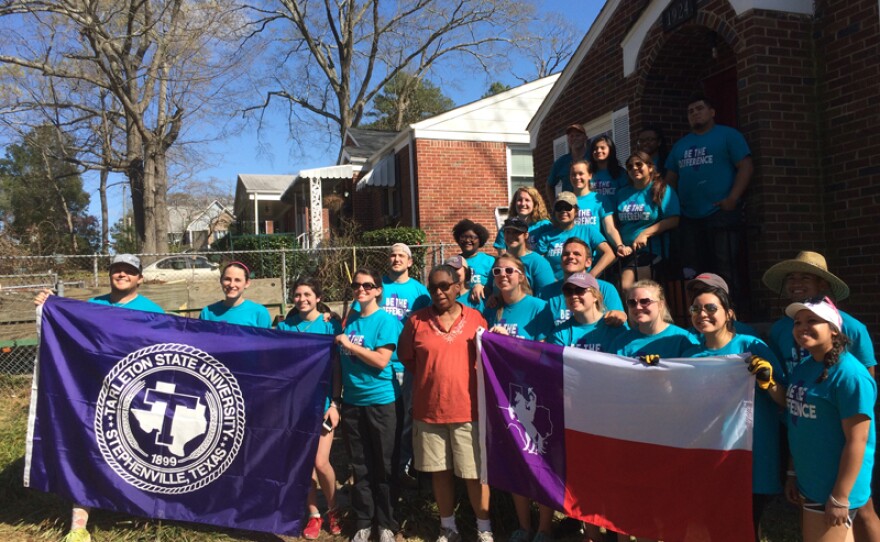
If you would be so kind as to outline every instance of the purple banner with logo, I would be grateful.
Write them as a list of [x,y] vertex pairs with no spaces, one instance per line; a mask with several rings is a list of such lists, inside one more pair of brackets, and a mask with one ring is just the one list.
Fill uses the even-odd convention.
[[31,413],[24,485],[58,494],[78,504],[160,519],[172,519],[283,534],[297,534],[301,528],[325,403],[331,383],[333,337],[283,332],[110,307],[51,296],[43,307],[39,367]]
[[[483,479],[491,481],[491,485],[520,495],[528,496],[556,510],[564,509],[566,468],[563,397],[563,380],[562,347],[485,332],[480,335],[483,388],[485,392],[485,420],[481,420],[480,429],[484,436]],[[505,360],[502,364],[490,360]],[[520,450],[515,455],[509,450]]]

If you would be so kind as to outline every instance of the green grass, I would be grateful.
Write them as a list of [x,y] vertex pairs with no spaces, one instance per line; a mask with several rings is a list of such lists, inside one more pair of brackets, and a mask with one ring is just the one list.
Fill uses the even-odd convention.
[[[22,482],[27,416],[30,393],[30,377],[0,375],[0,540],[5,542],[58,541],[67,533],[70,519],[70,502],[55,496],[24,488]],[[263,533],[225,529],[188,523],[148,520],[96,509],[91,515],[89,527],[94,542],[239,542],[266,542],[292,539]],[[437,534],[438,522],[437,510],[431,496],[429,479],[424,478],[418,488],[404,490],[399,507],[404,539],[412,542],[433,541]],[[800,540],[795,509],[781,500],[769,506],[763,522],[764,542],[795,542]],[[516,527],[516,518],[510,496],[501,492],[493,492],[491,504],[493,525],[497,540],[504,541]],[[556,537],[561,542],[580,542],[579,523],[556,514]],[[347,460],[341,440],[334,443],[331,460],[336,467],[340,484],[348,477]],[[466,540],[473,540],[475,520],[469,506],[463,504],[458,511],[458,521]],[[344,542],[346,536],[334,536],[324,533],[319,542]],[[347,491],[344,485],[338,493],[341,506],[347,504]],[[466,503],[464,488],[459,486],[459,503]]]

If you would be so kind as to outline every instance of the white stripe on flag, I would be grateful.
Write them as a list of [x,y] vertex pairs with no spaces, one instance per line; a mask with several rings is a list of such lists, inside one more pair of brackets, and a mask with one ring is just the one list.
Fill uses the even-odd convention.
[[563,354],[564,371],[565,421],[567,429],[616,439],[681,448],[721,450],[752,450],[752,412],[754,400],[754,379],[748,372],[740,356],[691,359],[663,359],[659,366],[649,367],[633,359],[566,347]]

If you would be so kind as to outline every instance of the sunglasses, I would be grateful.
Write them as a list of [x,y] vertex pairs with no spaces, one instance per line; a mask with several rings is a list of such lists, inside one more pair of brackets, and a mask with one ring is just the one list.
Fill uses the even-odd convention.
[[631,308],[635,308],[638,306],[643,307],[648,307],[657,301],[649,298],[643,298],[641,299],[627,299],[626,302],[627,306]]
[[693,315],[699,314],[703,311],[710,315],[714,314],[720,310],[720,307],[716,304],[712,303],[708,303],[701,306],[699,305],[693,305],[689,307],[689,312]]
[[631,170],[635,170],[643,168],[646,164],[642,162],[636,162],[628,164],[627,165],[627,169]]
[[377,287],[377,285],[373,283],[369,282],[361,283],[356,282],[352,282],[350,286],[352,291],[356,291],[362,287],[365,292],[369,292]]
[[453,286],[458,284],[458,282],[442,282],[438,283],[430,283],[426,286],[429,292],[433,292],[437,291],[446,292]]
[[586,288],[574,286],[567,286],[563,287],[562,291],[565,296],[570,296],[575,295],[582,296],[586,293],[588,289]]
[[569,212],[573,210],[574,206],[569,203],[564,201],[554,203],[554,212]]
[[493,276],[500,276],[503,274],[508,275],[512,275],[515,273],[521,273],[520,269],[510,266],[505,267],[493,267],[492,270]]

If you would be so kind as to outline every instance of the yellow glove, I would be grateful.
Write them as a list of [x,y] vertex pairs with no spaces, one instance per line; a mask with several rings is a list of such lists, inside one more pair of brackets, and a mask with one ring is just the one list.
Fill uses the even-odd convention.
[[653,366],[658,364],[660,360],[660,356],[656,354],[646,354],[637,356],[637,359],[649,366]]
[[772,366],[768,360],[752,354],[747,360],[749,372],[756,377],[757,384],[762,389],[766,390],[771,386],[775,386],[776,382],[773,378],[773,371]]

